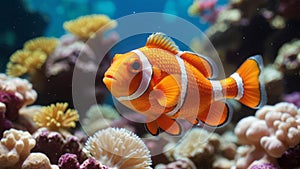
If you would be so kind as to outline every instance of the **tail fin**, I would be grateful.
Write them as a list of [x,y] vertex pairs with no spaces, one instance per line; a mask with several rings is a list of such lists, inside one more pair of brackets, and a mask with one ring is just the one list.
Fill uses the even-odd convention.
[[266,104],[267,99],[265,90],[264,85],[262,82],[261,76],[261,72],[263,67],[263,61],[261,56],[260,55],[256,55],[249,58],[245,61],[235,73],[229,77],[233,78],[236,84],[237,93],[235,97],[235,98],[245,105],[252,108],[259,108]]

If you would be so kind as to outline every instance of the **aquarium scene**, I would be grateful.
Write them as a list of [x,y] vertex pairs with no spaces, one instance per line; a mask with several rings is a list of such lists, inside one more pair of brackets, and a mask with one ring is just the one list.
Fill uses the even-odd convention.
[[112,0],[11,0],[0,2],[0,129],[0,169],[300,169],[300,0]]

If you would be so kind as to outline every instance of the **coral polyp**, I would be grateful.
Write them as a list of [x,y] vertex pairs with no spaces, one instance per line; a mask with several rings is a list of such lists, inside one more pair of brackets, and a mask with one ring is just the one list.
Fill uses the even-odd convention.
[[32,74],[36,72],[37,70],[41,69],[47,58],[47,54],[45,52],[38,50],[34,51],[22,50],[18,50],[10,57],[10,61],[7,65],[7,74],[11,76],[21,76],[25,74]]
[[95,15],[88,15],[77,18],[77,19],[65,22],[63,26],[65,30],[66,30],[79,37],[83,39],[87,39],[93,37],[97,31],[99,31],[103,32],[106,30],[108,30],[113,28],[116,26],[116,22],[111,20],[108,16],[104,15],[99,15],[93,14]]
[[77,126],[76,125],[76,121],[80,120],[79,119],[79,116],[76,110],[71,109],[67,109],[68,105],[68,103],[55,103],[57,104],[52,104],[49,106],[43,107],[41,112],[37,114],[34,116],[34,120],[38,126],[43,127],[45,127],[52,131],[57,131],[61,129],[66,129]]
[[55,49],[59,42],[57,38],[56,38],[39,37],[27,41],[24,45],[24,49],[27,50],[31,51],[40,50],[44,52],[48,55],[50,55]]

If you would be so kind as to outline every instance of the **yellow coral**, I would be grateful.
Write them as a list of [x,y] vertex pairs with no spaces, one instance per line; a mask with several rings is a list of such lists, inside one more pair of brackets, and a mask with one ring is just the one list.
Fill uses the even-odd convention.
[[24,44],[24,49],[27,50],[33,51],[38,50],[40,50],[44,52],[48,55],[49,55],[53,52],[56,47],[58,43],[59,42],[57,38],[37,37],[39,38],[35,38],[28,41]]
[[47,54],[44,52],[39,50],[33,51],[23,50],[19,50],[12,54],[11,58],[10,56],[10,61],[7,65],[7,69],[6,71],[8,75],[13,76],[21,76],[27,73],[30,74],[32,74],[42,67],[45,62],[47,58]]
[[100,31],[103,31],[114,28],[116,25],[117,24],[116,21],[112,21],[108,16],[104,15],[97,15],[96,14],[92,15],[82,16],[74,20],[68,21],[63,24],[64,29],[79,37],[83,39],[87,39],[93,37],[95,34],[99,29],[104,29]]
[[60,129],[67,129],[71,127],[75,127],[76,123],[75,122],[79,120],[79,116],[76,110],[71,109],[67,109],[68,105],[68,103],[55,103],[57,104],[52,104],[49,106],[43,107],[41,112],[37,114],[34,116],[34,120],[39,127],[45,127],[53,131],[57,131]]

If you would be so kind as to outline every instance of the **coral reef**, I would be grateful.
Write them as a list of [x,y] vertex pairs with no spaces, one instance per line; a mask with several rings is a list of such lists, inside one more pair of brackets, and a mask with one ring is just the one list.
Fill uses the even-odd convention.
[[34,116],[34,120],[39,127],[45,127],[50,130],[53,131],[58,131],[62,129],[74,128],[76,125],[76,121],[80,120],[79,119],[79,116],[76,110],[71,109],[67,109],[68,105],[68,103],[55,103],[57,104],[52,104],[49,106],[43,107],[41,111]]
[[59,42],[58,39],[54,38],[41,37],[37,37],[37,38],[32,39],[24,43],[24,45],[23,49],[25,50],[34,51],[39,50],[45,53],[49,56],[55,49]]
[[194,16],[198,16],[204,21],[202,22],[207,22],[214,23],[216,20],[220,12],[221,10],[222,12],[223,7],[219,6],[217,6],[217,0],[194,0],[193,4],[189,7],[188,11],[189,15]]
[[284,169],[295,168],[299,168],[300,166],[299,159],[300,161],[300,146],[298,143],[298,145],[292,148],[290,148],[284,152],[284,153],[278,160],[278,162],[281,168]]
[[300,132],[299,130],[300,126],[299,119],[300,115],[300,111],[295,105],[288,103],[283,102],[277,104],[274,106],[265,106],[256,112],[256,117],[251,116],[243,119],[238,123],[235,129],[235,132],[241,144],[249,145],[248,150],[249,151],[239,154],[243,154],[241,158],[238,159],[237,164],[237,168],[245,168],[250,165],[256,160],[265,159],[277,166],[275,159],[281,157],[287,149],[295,146],[300,143],[300,137],[299,139]]
[[285,95],[283,99],[286,103],[287,102],[294,104],[299,108],[300,108],[300,92],[295,91],[295,92]]
[[23,162],[28,156],[29,155],[31,150],[35,145],[36,141],[35,140],[28,132],[12,129],[5,131],[1,140],[0,149],[0,166],[5,168],[18,169],[19,169]]
[[47,156],[45,154],[41,153],[31,153],[25,160],[22,165],[21,168],[24,169],[54,169],[58,169],[60,168],[56,165],[51,165],[49,160]]
[[[164,154],[172,161],[176,161],[187,158],[191,160],[197,168],[216,169],[221,167],[229,169],[233,164],[233,160],[235,156],[236,152],[236,145],[221,138],[223,137],[215,133],[210,133],[205,130],[201,128],[193,128],[190,132],[185,135],[180,143],[173,148],[169,150],[169,148],[167,147],[163,148],[168,151]],[[172,145],[166,145],[172,147]]]
[[110,168],[116,168],[123,169],[127,168],[138,169],[150,169],[151,162],[150,153],[146,146],[139,137],[130,131],[125,129],[113,128],[108,128],[99,131],[89,138],[85,146],[86,151],[93,157]]
[[65,138],[59,133],[57,132],[48,131],[47,129],[43,128],[41,128],[35,133],[33,135],[36,141],[36,145],[33,149],[32,152],[41,152],[47,155],[47,156],[51,162],[51,164],[58,164],[58,161],[61,155],[68,153],[76,154],[79,162],[83,162],[86,158],[85,154],[82,150],[82,146],[79,139],[76,137],[72,135],[70,135]]
[[107,30],[111,29],[115,27],[117,23],[109,18],[108,16],[104,15],[99,15],[93,14],[95,15],[90,15],[82,16],[74,20],[65,22],[63,26],[66,30],[79,37],[84,40],[86,40],[93,37],[97,31],[99,31],[103,32]]
[[187,158],[183,159],[180,159],[171,163],[167,164],[168,165],[160,164],[156,165],[155,168],[156,169],[196,169],[196,167],[192,161],[191,161]]
[[62,155],[59,160],[59,165],[60,169],[107,169],[109,168],[101,164],[93,158],[91,157],[87,159],[81,164],[80,165],[77,159],[77,156],[74,154],[67,153],[63,155]]
[[97,131],[101,129],[104,129],[111,126],[112,125],[114,120],[119,119],[120,119],[120,115],[118,113],[112,106],[108,105],[94,105],[90,107],[86,113],[86,117],[83,120],[82,126],[87,134],[90,135],[92,135]]

